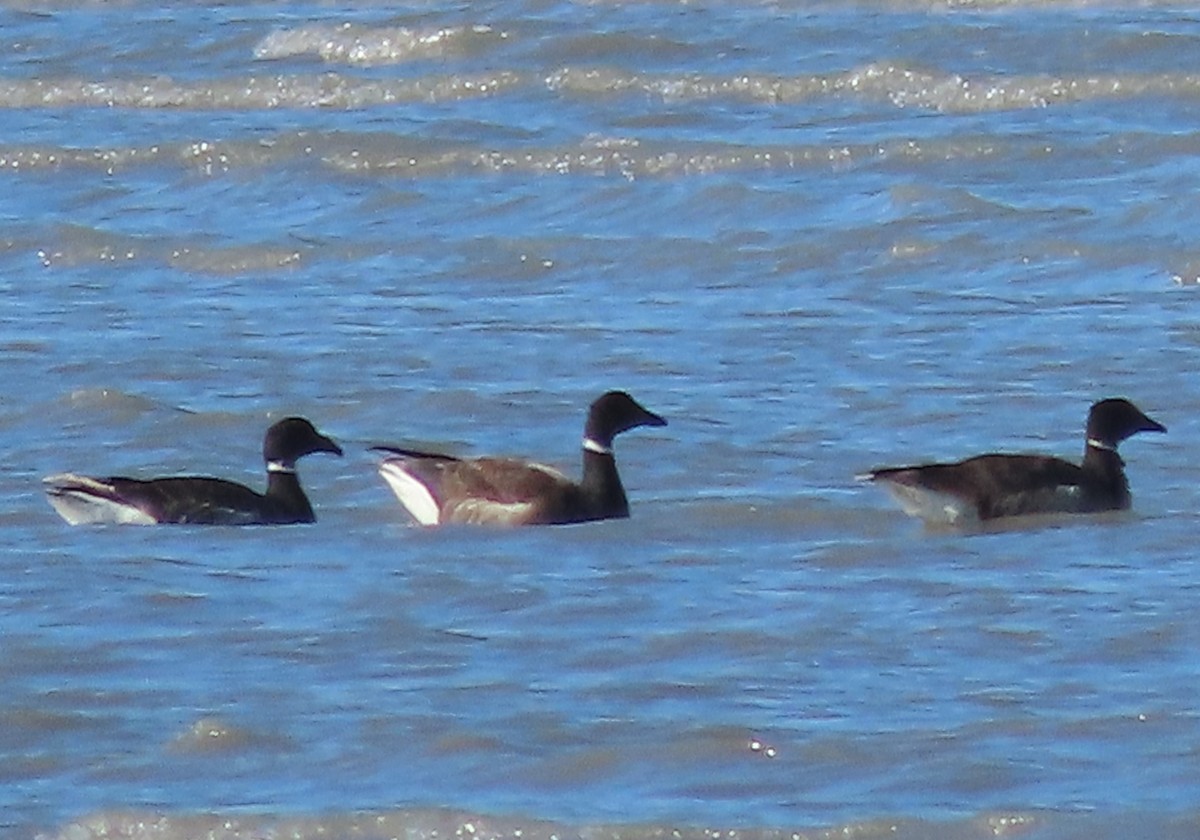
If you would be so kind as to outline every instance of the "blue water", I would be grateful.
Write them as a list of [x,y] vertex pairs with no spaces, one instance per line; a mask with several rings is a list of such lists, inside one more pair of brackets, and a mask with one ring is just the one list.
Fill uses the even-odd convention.
[[[1192,370],[1198,344],[1200,29],[1191,10],[1167,4],[566,2],[462,4],[0,5],[0,431],[0,835],[7,837],[644,837],[735,829],[745,837],[1194,837],[1200,816],[1196,525],[1200,393]],[[375,472],[375,442],[533,456],[575,472],[586,404],[608,388],[625,388],[670,424],[621,436],[617,455],[634,514],[629,521],[525,531],[413,528]],[[1089,403],[1124,394],[1171,430],[1123,445],[1135,501],[1130,513],[969,533],[928,532],[853,475],[871,467],[1011,449],[1078,457]],[[261,486],[260,436],[275,417],[305,414],[347,450],[300,464],[318,523],[280,529],[70,528],[42,499],[42,475],[206,473]]]

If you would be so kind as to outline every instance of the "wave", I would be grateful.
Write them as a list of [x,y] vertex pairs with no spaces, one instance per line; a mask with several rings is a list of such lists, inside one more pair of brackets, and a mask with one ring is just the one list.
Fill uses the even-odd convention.
[[108,267],[123,270],[132,265],[149,264],[169,266],[191,272],[219,276],[233,276],[251,272],[259,273],[290,270],[300,265],[310,256],[312,248],[300,241],[216,245],[203,237],[184,235],[175,236],[131,235],[83,225],[55,225],[50,236],[45,232],[34,238],[13,241],[13,251],[33,251],[44,268],[74,268],[84,266]]
[[458,838],[465,840],[697,840],[711,840],[718,837],[736,837],[740,840],[830,840],[835,837],[886,838],[890,840],[977,839],[1024,835],[1044,820],[1025,813],[992,813],[953,823],[940,823],[916,819],[876,820],[829,827],[795,829],[772,828],[726,829],[692,828],[670,824],[573,825],[518,817],[495,817],[446,809],[415,809],[394,811],[290,817],[110,811],[95,814],[46,834],[39,835],[38,840],[116,840],[120,838],[166,840],[239,840],[266,837],[312,838],[353,837],[365,840],[405,837],[415,840]]
[[873,63],[846,72],[796,77],[741,75],[730,77],[631,74],[620,70],[565,68],[551,75],[546,82],[551,90],[586,95],[638,92],[673,103],[721,98],[784,104],[799,103],[827,97],[861,97],[887,102],[899,108],[918,107],[940,112],[965,113],[1038,108],[1087,100],[1142,97],[1147,95],[1193,97],[1200,95],[1200,74],[1051,76],[971,77],[925,70],[899,64]]
[[422,76],[402,79],[364,79],[337,73],[251,76],[190,82],[161,77],[122,80],[38,79],[0,81],[0,108],[23,109],[88,107],[191,110],[360,109],[409,103],[457,101],[547,91],[566,99],[584,100],[598,96],[643,95],[673,105],[719,99],[778,105],[806,103],[825,98],[853,98],[903,108],[920,108],[943,113],[971,113],[1042,108],[1088,101],[1153,97],[1200,98],[1200,75],[1190,73],[993,76],[972,77],[889,63],[872,63],[849,71],[788,77],[748,74],[721,76],[694,74],[647,74],[612,68],[563,67],[539,78],[514,70]]
[[254,58],[261,60],[275,60],[304,55],[315,55],[325,62],[364,66],[387,65],[416,60],[467,55],[508,37],[507,33],[482,25],[435,28],[422,30],[403,27],[376,27],[356,26],[348,23],[339,26],[314,25],[276,31],[263,38],[254,49]]
[[[0,173],[82,170],[111,174],[118,171],[172,167],[206,176],[279,167],[318,168],[342,174],[365,176],[437,177],[449,174],[510,172],[561,175],[612,175],[627,178],[656,178],[731,172],[777,172],[801,169],[837,170],[902,162],[906,166],[961,160],[1052,160],[1055,155],[1111,154],[1119,142],[1121,153],[1133,159],[1187,157],[1200,153],[1200,138],[1148,134],[1090,143],[1084,151],[1068,143],[1051,149],[1037,136],[977,134],[918,138],[905,135],[866,142],[763,144],[640,137],[630,133],[592,134],[570,142],[509,142],[501,144],[433,136],[341,131],[296,131],[249,139],[184,141],[135,147],[77,148],[49,145],[0,145]],[[117,260],[123,247],[137,250],[136,242],[109,243]],[[276,256],[283,264],[294,260],[293,248]],[[189,253],[174,255],[187,262]]]
[[455,75],[375,81],[363,80],[332,73],[316,75],[267,75],[184,83],[164,76],[119,80],[51,79],[6,80],[0,83],[0,108],[17,109],[89,107],[140,109],[253,110],[334,108],[353,109],[410,102],[432,102],[489,96],[516,86],[518,75],[500,72],[474,75]]
[[405,809],[401,810],[289,817],[256,815],[184,814],[129,811],[109,811],[98,813],[36,837],[41,840],[250,840],[265,837],[287,837],[299,840],[354,837],[363,840],[457,838],[461,840],[708,840],[731,837],[740,840],[831,840],[850,837],[866,840],[979,840],[1034,837],[1044,840],[1088,837],[1092,840],[1125,840],[1129,837],[1154,837],[1158,840],[1194,839],[1197,814],[1157,814],[1153,813],[1095,814],[1036,811],[993,811],[951,820],[909,818],[868,820],[822,827],[786,828],[773,827],[725,828],[693,827],[672,823],[645,823],[580,825],[511,816],[497,817],[449,809]]

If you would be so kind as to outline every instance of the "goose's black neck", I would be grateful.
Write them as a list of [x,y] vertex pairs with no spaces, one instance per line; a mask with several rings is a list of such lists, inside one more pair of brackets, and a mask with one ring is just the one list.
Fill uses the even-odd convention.
[[1124,470],[1124,463],[1115,446],[1093,438],[1088,438],[1083,459],[1082,468],[1086,479],[1085,492],[1097,498],[1107,500],[1115,507],[1124,508],[1130,506],[1131,498],[1128,483]]
[[315,515],[308,499],[301,486],[294,467],[276,462],[270,462],[267,466],[268,481],[265,497],[280,514],[292,521],[303,522],[315,522]]
[[618,473],[614,456],[610,447],[601,445],[590,438],[585,438],[583,448],[583,474],[579,487],[589,506],[597,517],[610,518],[623,518],[629,515],[628,501]]

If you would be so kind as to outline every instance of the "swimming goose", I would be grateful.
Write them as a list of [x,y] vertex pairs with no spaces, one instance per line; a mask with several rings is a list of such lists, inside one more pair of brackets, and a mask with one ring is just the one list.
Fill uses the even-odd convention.
[[642,407],[625,392],[611,391],[598,398],[590,406],[583,437],[583,475],[578,484],[549,466],[510,458],[460,458],[393,447],[373,447],[388,456],[378,468],[381,475],[416,522],[425,526],[452,523],[510,525],[563,524],[628,517],[629,507],[613,456],[613,438],[620,433],[639,426],[665,426],[666,420]]
[[1167,428],[1150,418],[1126,399],[1110,398],[1091,405],[1086,428],[1084,456],[1081,466],[1049,455],[985,454],[959,462],[876,469],[859,477],[884,484],[906,513],[933,523],[952,524],[960,522],[1041,513],[1092,513],[1130,508],[1131,496],[1117,445],[1138,432],[1165,432]]
[[240,484],[216,478],[189,476],[157,478],[144,480],[120,477],[94,478],[67,473],[45,477],[46,494],[52,506],[69,524],[163,524],[252,525],[314,523],[315,515],[297,477],[295,463],[298,458],[318,451],[342,455],[342,450],[333,440],[320,434],[305,418],[290,417],[273,424],[266,432],[262,451],[267,473],[267,490],[262,495]]

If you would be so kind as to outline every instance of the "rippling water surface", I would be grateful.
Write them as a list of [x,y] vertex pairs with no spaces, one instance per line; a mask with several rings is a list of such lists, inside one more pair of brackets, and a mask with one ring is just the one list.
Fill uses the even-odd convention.
[[[513,2],[473,3],[0,3],[0,431],[0,835],[21,838],[367,837],[711,838],[719,828],[750,838],[1195,837],[1200,830],[1200,662],[1198,283],[1200,276],[1200,20],[1192,9],[1150,2]],[[569,528],[516,531],[412,528],[376,474],[371,443],[423,444],[455,452],[531,454],[574,471],[586,403],[607,388],[627,389],[671,424],[622,436],[617,450],[634,518]],[[1133,512],[965,534],[926,532],[853,474],[873,466],[1007,449],[1078,455],[1088,404],[1125,394],[1171,430],[1124,445],[1135,501]],[[281,529],[69,528],[43,501],[39,479],[50,472],[221,475],[261,486],[260,437],[273,417],[304,413],[347,450],[301,464],[319,523]]]

